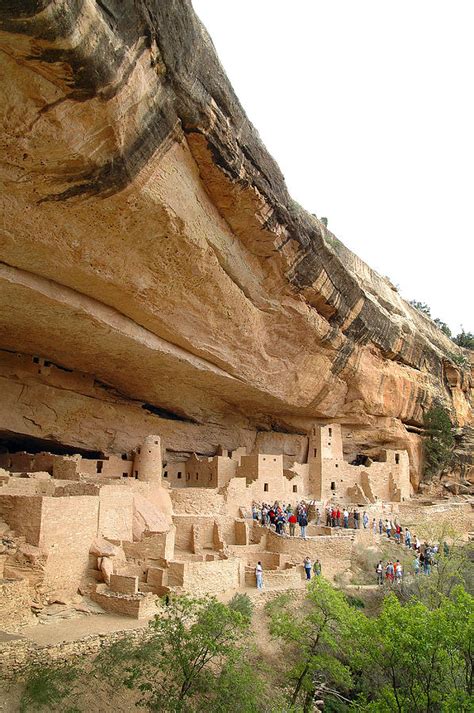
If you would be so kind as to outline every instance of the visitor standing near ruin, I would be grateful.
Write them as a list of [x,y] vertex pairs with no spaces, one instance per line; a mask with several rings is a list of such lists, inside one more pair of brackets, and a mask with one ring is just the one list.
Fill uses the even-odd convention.
[[394,579],[394,567],[393,562],[389,561],[386,566],[385,572],[386,574],[386,579],[388,580],[389,584],[393,583]]
[[263,569],[261,561],[258,561],[255,572],[256,576],[256,583],[257,589],[262,590],[263,588]]
[[295,528],[297,523],[297,519],[296,515],[293,513],[289,516],[288,520],[289,526],[289,532],[290,536],[295,536]]
[[405,544],[408,549],[412,548],[411,547],[411,534],[408,528],[405,528]]
[[413,567],[415,576],[417,576],[419,574],[420,568],[420,560],[418,555],[416,555],[413,562]]
[[349,525],[349,512],[346,507],[343,512],[343,525],[345,529],[347,529]]
[[396,526],[395,533],[395,539],[398,545],[400,543],[402,531],[401,527],[398,523]]
[[379,533],[381,536],[383,533],[383,522],[381,518],[380,518],[378,523]]
[[372,527],[373,535],[376,535],[377,533],[377,523],[376,518],[373,518],[372,523]]
[[377,579],[377,584],[379,585],[383,585],[383,564],[381,559],[377,564],[375,568]]
[[360,527],[360,515],[359,511],[355,510],[354,513],[354,527],[355,529],[359,529]]
[[299,515],[298,519],[298,523],[300,527],[300,534],[303,539],[306,539],[306,528],[308,524],[308,522],[307,515],[305,510],[302,510]]
[[304,567],[307,581],[311,579],[311,575],[312,565],[311,560],[307,555],[304,560]]
[[363,528],[366,529],[367,529],[369,521],[369,519],[368,515],[366,511],[364,511],[362,520],[363,522]]
[[317,576],[321,576],[322,568],[321,564],[319,560],[320,559],[316,559],[313,566],[313,571],[316,577]]

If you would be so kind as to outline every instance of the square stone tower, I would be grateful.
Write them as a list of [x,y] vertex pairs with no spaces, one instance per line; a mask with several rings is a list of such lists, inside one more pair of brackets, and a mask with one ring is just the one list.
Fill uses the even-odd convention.
[[312,428],[309,437],[309,449],[308,453],[309,475],[309,489],[311,497],[317,500],[323,499],[324,483],[324,462],[328,460],[343,460],[342,432],[340,424],[330,424],[323,426],[315,424]]

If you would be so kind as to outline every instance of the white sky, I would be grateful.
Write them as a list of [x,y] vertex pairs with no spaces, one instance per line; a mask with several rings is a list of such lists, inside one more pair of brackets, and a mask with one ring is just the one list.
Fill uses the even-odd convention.
[[398,285],[404,298],[428,302],[433,316],[444,320],[456,334],[462,324],[467,331],[474,331],[472,290],[474,219],[473,190],[474,154],[473,30],[474,8],[473,0],[277,0],[193,0],[195,10],[208,29],[222,63],[243,106],[285,176],[291,196],[311,212],[328,217],[330,230],[372,267]]

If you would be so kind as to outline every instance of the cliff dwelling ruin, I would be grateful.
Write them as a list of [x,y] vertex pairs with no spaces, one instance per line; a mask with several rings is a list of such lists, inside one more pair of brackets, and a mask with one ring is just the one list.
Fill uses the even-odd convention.
[[[157,597],[172,593],[227,595],[255,590],[255,564],[262,561],[269,592],[303,588],[303,558],[318,558],[328,579],[349,577],[355,549],[373,536],[364,529],[334,527],[316,519],[331,504],[367,512],[370,518],[395,517],[411,527],[455,519],[464,542],[472,531],[473,433],[473,353],[456,346],[431,320],[403,300],[396,288],[338,241],[323,222],[297,205],[289,195],[282,174],[244,112],[189,1],[147,3],[89,2],[6,3],[0,10],[2,163],[0,289],[0,630],[0,660],[57,610],[72,616],[98,613],[142,620],[155,614]],[[456,428],[454,496],[428,490],[423,480],[424,415],[440,403]],[[251,517],[254,503],[307,504],[309,519],[306,537],[280,535]]]

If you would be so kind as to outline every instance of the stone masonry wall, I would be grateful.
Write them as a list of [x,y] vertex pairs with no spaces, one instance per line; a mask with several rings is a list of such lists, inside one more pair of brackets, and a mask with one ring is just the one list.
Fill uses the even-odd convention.
[[0,643],[0,674],[3,679],[8,680],[30,667],[36,665],[48,666],[56,663],[73,662],[79,658],[98,654],[103,649],[119,641],[126,639],[135,642],[148,639],[152,634],[152,630],[144,626],[131,630],[124,630],[106,634],[98,634],[90,635],[74,641],[62,642],[57,644],[42,646],[26,639],[16,639]]
[[4,495],[0,494],[0,515],[17,534],[25,537],[28,543],[37,546],[39,545],[42,519],[42,498],[38,496],[17,495],[9,494]]
[[304,540],[299,537],[285,537],[279,536],[272,532],[268,532],[267,547],[269,551],[285,554],[290,562],[297,564],[302,564],[305,557],[309,556],[313,562],[316,557],[322,562],[322,574],[329,579],[333,579],[335,575],[345,572],[351,565],[353,542],[352,536],[320,536]]
[[48,556],[45,571],[44,587],[50,592],[67,596],[76,593],[78,587],[89,566],[89,550],[92,542],[97,535],[99,499],[95,497],[85,496],[57,498],[44,497],[43,502],[40,546],[48,552]]
[[20,631],[22,627],[32,625],[34,618],[31,611],[31,593],[28,580],[14,580],[0,579],[0,629],[4,629],[10,632]]

